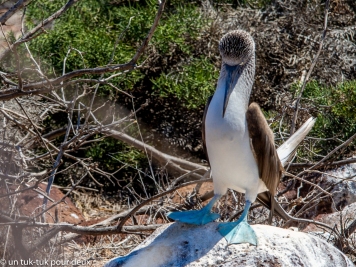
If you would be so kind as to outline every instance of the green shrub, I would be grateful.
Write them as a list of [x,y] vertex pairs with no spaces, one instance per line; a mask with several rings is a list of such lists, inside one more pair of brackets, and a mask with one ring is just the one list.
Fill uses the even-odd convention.
[[[111,172],[119,168],[117,166],[123,165],[122,161],[128,165],[125,169],[132,168],[142,165],[146,165],[147,159],[141,151],[135,149],[129,146],[124,143],[113,138],[106,138],[101,141],[91,146],[85,150],[85,157],[92,157],[93,161],[99,163],[100,167]],[[101,136],[97,136],[94,138],[98,138]]]
[[[66,57],[66,72],[82,68],[91,68],[106,65],[110,60],[117,38],[121,35],[112,63],[124,63],[129,61],[135,53],[142,40],[146,35],[151,26],[157,11],[157,1],[151,0],[116,4],[107,0],[82,0],[72,7],[61,17],[55,21],[52,29],[31,41],[31,48],[43,64],[47,67],[46,71],[50,74],[54,70],[61,72]],[[160,57],[171,57],[178,48],[181,58],[187,57],[192,54],[191,40],[198,38],[204,23],[197,5],[189,4],[184,4],[179,1],[173,5],[168,5],[156,30],[150,45]],[[27,14],[27,26],[30,28],[60,8],[66,1],[35,1],[29,6]],[[140,69],[116,77],[112,82],[124,90],[130,90],[143,81],[145,75]],[[100,93],[110,96],[111,87],[100,86]],[[195,75],[208,74],[205,70],[198,71],[194,70]],[[192,66],[183,66],[183,71]],[[172,83],[169,88],[175,87]],[[207,65],[204,61],[203,68]],[[170,93],[176,94],[171,89]],[[146,56],[140,59],[145,60]]]
[[[311,135],[320,138],[328,139],[330,140],[321,141],[316,148],[316,152],[324,154],[328,153],[338,145],[340,145],[340,141],[329,139],[333,138],[345,141],[346,140],[356,133],[356,115],[355,111],[356,101],[356,81],[348,81],[340,84],[335,87],[327,86],[321,84],[315,81],[311,81],[306,86],[303,96],[304,97],[303,101],[308,108],[315,109],[317,112],[317,120],[312,130]],[[354,150],[356,143],[355,142],[349,147],[349,151]],[[294,90],[298,89],[299,85],[295,85]]]
[[[74,48],[82,52],[82,58],[78,53],[73,51],[67,58],[66,67],[68,71],[85,67],[97,67],[108,63],[117,38],[123,33],[118,45],[113,62],[118,63],[125,63],[131,59],[142,40],[146,35],[151,26],[157,11],[156,1],[145,1],[145,5],[139,4],[117,5],[107,0],[83,0],[68,10],[62,17],[55,21],[53,29],[33,40],[31,46],[41,58],[50,60],[53,67],[58,70],[62,69],[63,63],[69,48]],[[159,53],[169,53],[169,46],[176,45],[185,53],[189,53],[191,48],[187,42],[187,38],[196,38],[199,34],[199,29],[203,23],[200,17],[200,12],[196,6],[189,4],[179,4],[170,12],[165,12],[152,40],[152,45],[156,47]],[[51,2],[53,1],[36,1],[29,6],[27,25],[31,27],[61,7],[66,1]],[[37,11],[42,9],[42,13]]]
[[162,73],[157,79],[151,80],[154,84],[153,88],[161,97],[165,97],[173,95],[177,97],[181,101],[183,105],[189,108],[196,108],[206,103],[206,99],[215,91],[216,83],[219,73],[215,66],[207,58],[201,57],[196,59],[192,59],[189,64],[184,65],[177,71],[173,71],[169,73]]

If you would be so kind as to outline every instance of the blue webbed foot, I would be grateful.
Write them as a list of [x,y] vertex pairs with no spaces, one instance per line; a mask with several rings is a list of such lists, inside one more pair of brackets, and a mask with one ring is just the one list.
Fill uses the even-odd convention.
[[249,243],[253,245],[257,246],[257,237],[254,230],[252,228],[247,222],[246,220],[242,220],[242,221],[223,223],[219,224],[218,229],[219,233],[227,240],[228,244],[232,244]]
[[203,225],[213,221],[221,216],[219,214],[210,212],[210,211],[203,208],[204,209],[198,210],[185,211],[177,212],[171,212],[167,214],[168,217],[174,220],[185,223],[197,225]]
[[203,209],[199,210],[185,211],[175,212],[171,212],[167,214],[168,217],[174,220],[185,223],[197,225],[203,225],[213,221],[219,218],[221,216],[220,215],[216,213],[212,213],[211,210],[214,204],[220,197],[220,195],[215,195],[213,198]]
[[218,229],[217,229],[222,236],[224,236],[228,243],[229,244],[249,243],[253,245],[257,246],[257,238],[255,232],[252,228],[247,222],[247,216],[251,203],[249,200],[247,200],[245,206],[244,210],[241,216],[238,221],[234,222],[224,223],[219,224]]

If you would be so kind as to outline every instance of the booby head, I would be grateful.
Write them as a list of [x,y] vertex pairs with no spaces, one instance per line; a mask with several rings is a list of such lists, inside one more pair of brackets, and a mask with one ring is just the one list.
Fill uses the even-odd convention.
[[252,60],[254,60],[255,48],[255,44],[251,35],[245,31],[241,30],[236,30],[228,33],[224,35],[221,39],[219,43],[219,48],[220,54],[222,58],[222,67],[224,75],[225,81],[225,94],[223,110],[223,118],[228,104],[229,98],[239,79],[246,65]]

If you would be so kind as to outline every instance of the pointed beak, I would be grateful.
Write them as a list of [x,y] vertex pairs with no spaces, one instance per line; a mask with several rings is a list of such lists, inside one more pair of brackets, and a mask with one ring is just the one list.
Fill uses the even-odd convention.
[[223,117],[224,117],[229,100],[231,94],[236,85],[241,73],[240,70],[239,72],[241,66],[237,65],[238,66],[233,66],[225,65],[226,75],[225,88],[225,92],[223,110]]

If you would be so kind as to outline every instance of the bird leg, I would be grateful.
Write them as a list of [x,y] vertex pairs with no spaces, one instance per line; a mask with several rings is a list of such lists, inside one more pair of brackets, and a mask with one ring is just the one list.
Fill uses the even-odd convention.
[[183,211],[173,212],[168,213],[167,216],[172,219],[181,222],[189,224],[199,225],[203,225],[213,221],[218,218],[221,216],[220,215],[216,213],[212,213],[211,210],[213,206],[218,199],[222,196],[216,194],[213,198],[205,207],[200,210]]
[[247,219],[247,215],[251,205],[251,202],[247,200],[245,206],[244,210],[241,216],[238,221],[234,222],[223,223],[219,224],[218,229],[217,229],[222,236],[227,240],[228,244],[250,243],[251,244],[257,246],[257,238],[255,232],[249,224],[248,225]]

